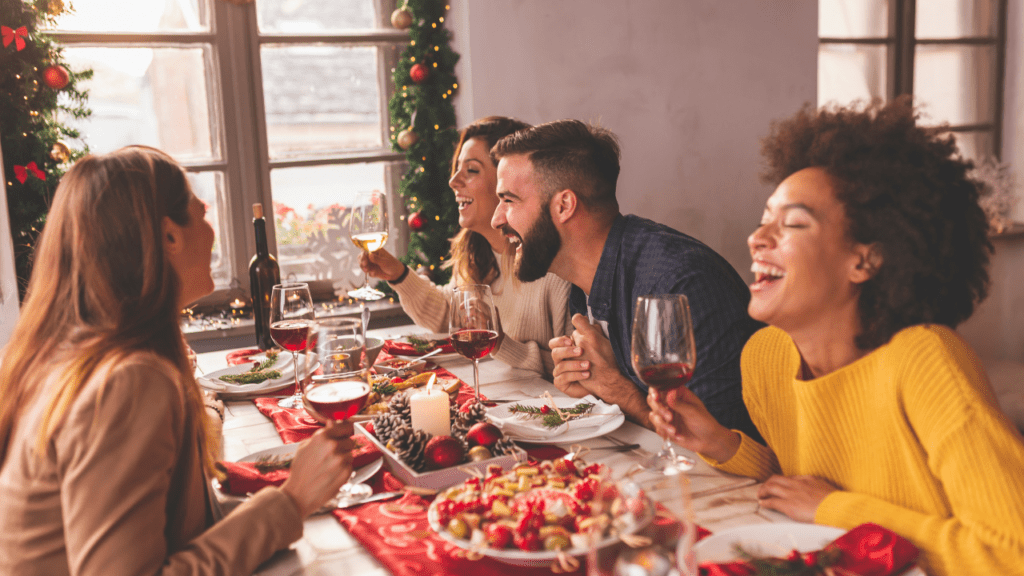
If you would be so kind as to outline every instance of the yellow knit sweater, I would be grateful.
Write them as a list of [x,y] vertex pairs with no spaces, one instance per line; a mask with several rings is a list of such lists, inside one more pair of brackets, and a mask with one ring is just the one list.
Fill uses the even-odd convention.
[[774,474],[818,476],[840,487],[819,505],[814,521],[847,529],[868,521],[882,525],[908,539],[922,551],[919,563],[932,575],[985,576],[1024,574],[1024,440],[999,409],[977,357],[953,330],[938,325],[914,326],[898,332],[890,342],[853,363],[823,377],[808,381],[797,379],[801,358],[789,335],[774,327],[762,329],[746,345],[742,358],[744,400],[769,449],[743,436],[739,452],[728,461],[713,464],[726,471],[763,480]]

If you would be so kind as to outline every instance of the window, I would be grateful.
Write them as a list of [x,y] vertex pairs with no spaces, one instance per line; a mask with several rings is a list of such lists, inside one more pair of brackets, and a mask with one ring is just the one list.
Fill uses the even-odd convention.
[[[92,152],[104,153],[128,144],[147,144],[167,151],[188,169],[195,193],[209,205],[208,216],[216,232],[213,265],[217,291],[210,300],[224,302],[248,287],[248,261],[255,252],[250,205],[261,201],[277,224],[268,228],[272,252],[276,246],[282,277],[313,281],[320,297],[363,283],[355,259],[359,254],[342,229],[344,211],[359,190],[396,190],[405,157],[390,151],[387,103],[390,96],[390,72],[409,34],[389,26],[395,0],[265,0],[238,5],[221,0],[75,0],[75,12],[60,17],[53,33],[66,47],[67,61],[77,69],[92,68],[96,73],[87,86],[92,117],[79,127]],[[393,226],[392,248],[404,252],[404,226]],[[392,209],[394,219],[403,211]]]
[[847,103],[859,99],[878,97],[888,99],[904,94],[913,94],[916,102],[922,105],[925,120],[935,124],[948,122],[964,155],[979,160],[989,156],[998,158],[1001,151],[1007,0],[819,0],[819,62],[818,95],[819,105],[831,102]]

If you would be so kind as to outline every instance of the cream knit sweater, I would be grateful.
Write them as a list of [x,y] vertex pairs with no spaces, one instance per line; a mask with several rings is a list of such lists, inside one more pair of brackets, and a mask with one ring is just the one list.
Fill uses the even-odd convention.
[[[548,345],[552,337],[570,334],[573,329],[568,313],[569,284],[551,273],[533,283],[516,283],[508,281],[513,272],[503,268],[500,277],[491,284],[494,303],[498,311],[505,336],[498,351],[493,354],[495,358],[511,366],[531,370],[551,381],[554,363]],[[398,294],[403,308],[416,324],[431,331],[443,333],[449,331],[449,303],[456,281],[454,277],[448,285],[441,287],[414,273],[409,273],[401,283],[391,285]],[[502,257],[496,254],[500,263]]]
[[744,400],[769,449],[744,436],[738,453],[725,463],[711,463],[726,471],[763,480],[772,474],[818,476],[840,487],[819,505],[814,521],[847,529],[865,522],[875,522],[905,537],[922,551],[919,562],[931,575],[1024,575],[1024,440],[1000,411],[977,357],[955,332],[943,326],[923,325],[900,330],[890,342],[853,363],[823,377],[807,381],[797,379],[801,358],[789,335],[774,327],[762,329],[746,344],[742,359]]

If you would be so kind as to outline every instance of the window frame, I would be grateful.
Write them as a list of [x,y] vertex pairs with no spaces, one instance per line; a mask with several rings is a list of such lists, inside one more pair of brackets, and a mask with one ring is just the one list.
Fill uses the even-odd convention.
[[[381,146],[338,153],[314,153],[282,159],[270,159],[264,99],[261,48],[267,45],[285,46],[313,44],[379,48],[394,47],[394,59],[410,38],[408,31],[390,27],[390,15],[396,5],[396,0],[373,0],[377,15],[376,30],[307,34],[264,32],[259,31],[255,1],[240,5],[221,0],[205,0],[210,18],[208,30],[147,33],[48,31],[58,42],[68,47],[138,47],[147,48],[193,46],[211,46],[207,77],[213,157],[207,161],[178,160],[188,172],[222,172],[224,179],[221,231],[220,240],[230,279],[227,286],[219,288],[196,303],[196,307],[223,306],[236,297],[248,294],[248,268],[250,256],[257,251],[251,225],[251,205],[257,202],[272,206],[271,170],[279,168],[307,167],[377,162],[389,162],[385,170],[385,186],[392,201],[390,213],[395,224],[406,212],[397,197],[398,183],[404,170],[405,155],[391,150],[388,103],[394,91],[390,72],[396,61],[392,59],[377,57],[378,106],[381,120]],[[408,243],[407,227],[395,225],[390,239],[402,252]],[[315,298],[333,298],[330,281],[310,281]],[[276,226],[267,226],[268,248],[277,257]]]
[[888,35],[884,37],[819,37],[819,44],[848,44],[883,46],[887,47],[887,77],[885,98],[889,100],[906,93],[913,96],[916,46],[921,45],[971,46],[993,46],[996,52],[993,121],[971,124],[950,124],[949,132],[988,132],[992,134],[992,146],[991,155],[998,159],[1002,157],[1004,101],[1008,0],[996,0],[996,27],[994,36],[967,36],[931,39],[920,39],[916,37],[916,14],[917,0],[888,0]]

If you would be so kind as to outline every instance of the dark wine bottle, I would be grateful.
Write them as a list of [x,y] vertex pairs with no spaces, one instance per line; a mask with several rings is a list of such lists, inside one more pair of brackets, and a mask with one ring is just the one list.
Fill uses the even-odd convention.
[[280,283],[280,271],[276,260],[269,252],[267,243],[266,224],[261,203],[255,203],[253,207],[253,221],[256,243],[256,253],[249,263],[250,287],[255,325],[256,344],[262,350],[266,350],[276,346],[270,335],[269,323],[271,307],[271,295],[273,286]]

